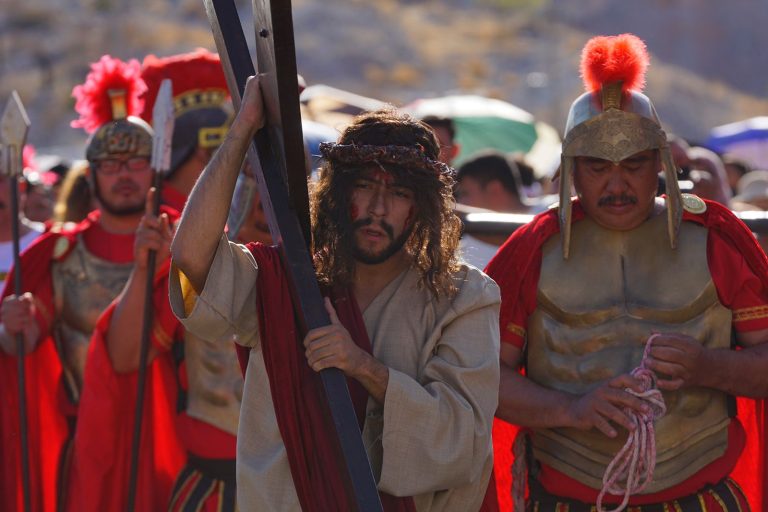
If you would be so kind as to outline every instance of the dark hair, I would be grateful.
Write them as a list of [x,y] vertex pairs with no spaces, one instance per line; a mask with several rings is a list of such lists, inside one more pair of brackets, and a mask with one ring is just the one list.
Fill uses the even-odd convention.
[[480,185],[484,187],[493,180],[499,181],[508,192],[514,195],[517,199],[522,200],[521,187],[521,177],[517,164],[502,153],[494,150],[488,150],[477,153],[458,168],[456,182],[461,182],[464,178],[469,177],[477,181]]
[[[436,296],[449,295],[455,292],[452,274],[459,269],[457,250],[461,225],[453,210],[452,188],[454,183],[451,174],[389,163],[386,168],[398,182],[414,191],[415,199],[415,218],[411,233],[404,247],[420,275],[420,283]],[[329,158],[322,168],[319,179],[312,192],[311,201],[314,263],[319,281],[325,285],[350,285],[354,271],[352,220],[349,213],[354,182],[363,166],[377,165],[372,163],[358,165]],[[390,146],[404,148],[418,148],[427,160],[437,161],[439,146],[434,133],[423,123],[393,109],[385,109],[360,115],[342,134],[337,144],[348,146]]]
[[426,117],[422,118],[422,122],[432,128],[444,128],[448,133],[450,137],[451,142],[453,142],[455,138],[455,125],[453,119],[447,117],[443,117],[431,115]]

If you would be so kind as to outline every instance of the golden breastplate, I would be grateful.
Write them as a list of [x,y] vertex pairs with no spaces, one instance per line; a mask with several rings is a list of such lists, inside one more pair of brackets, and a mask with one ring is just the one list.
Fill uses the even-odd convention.
[[244,382],[237,358],[234,342],[228,342],[221,340],[210,342],[194,336],[187,331],[185,335],[185,360],[188,379],[188,390],[187,413],[190,416],[213,425],[236,436]]
[[89,342],[99,316],[122,290],[133,268],[133,263],[114,263],[98,258],[87,250],[82,239],[79,236],[75,247],[65,260],[53,263],[52,270],[56,322],[54,326],[54,334],[62,363],[67,388],[74,403],[78,403],[83,381],[84,368]]
[[[545,387],[577,394],[586,393],[607,379],[631,371],[640,364],[646,340],[653,332],[675,332],[690,335],[708,347],[729,347],[731,331],[731,312],[720,304],[707,264],[707,229],[691,223],[682,223],[678,249],[670,249],[666,232],[666,222],[663,213],[628,232],[605,230],[587,218],[574,224],[570,259],[563,260],[560,237],[553,237],[543,247],[542,267],[537,296],[537,308],[529,319],[527,376]],[[726,452],[728,418],[726,394],[708,389],[694,388],[664,393],[669,412],[656,424],[657,460],[653,483],[643,492],[650,493],[668,488],[684,480]],[[572,428],[536,429],[533,439],[534,454],[537,459],[593,488],[600,489],[605,468],[626,441],[625,434],[612,440],[596,430],[584,431]]]

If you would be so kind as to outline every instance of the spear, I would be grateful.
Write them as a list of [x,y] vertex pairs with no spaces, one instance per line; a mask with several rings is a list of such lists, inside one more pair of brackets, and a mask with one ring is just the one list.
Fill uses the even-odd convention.
[[[5,164],[2,170],[9,178],[12,219],[12,231],[14,266],[14,292],[17,296],[22,293],[21,264],[20,265],[18,178],[22,173],[22,154],[30,124],[29,120],[17,92],[14,90],[5,107],[0,123],[0,140],[4,149]],[[25,373],[25,356],[24,337],[22,333],[16,333],[17,368],[19,397],[19,412],[21,452],[21,470],[24,508],[25,512],[31,510],[30,478],[27,422],[27,411]]]
[[[156,251],[149,251],[147,263],[147,278],[145,292],[137,390],[137,396],[135,412],[128,494],[127,512],[133,512],[135,507],[139,456],[147,364],[151,331],[154,320],[153,309],[153,294],[156,259]],[[162,180],[170,168],[171,144],[174,125],[174,109],[171,79],[164,79],[161,84],[153,110],[153,123],[154,133],[151,165],[155,172],[154,177],[153,213],[156,217],[159,213]]]

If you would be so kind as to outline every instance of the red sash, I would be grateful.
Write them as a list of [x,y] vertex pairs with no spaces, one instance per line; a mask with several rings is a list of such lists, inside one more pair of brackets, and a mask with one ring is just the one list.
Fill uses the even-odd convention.
[[[333,441],[335,435],[333,427],[322,404],[324,399],[319,375],[307,365],[301,341],[303,337],[296,326],[294,309],[285,275],[277,249],[252,243],[247,246],[253,254],[259,267],[257,311],[259,319],[261,343],[278,425],[286,450],[293,480],[302,510],[306,512],[345,511],[354,509],[347,499],[348,494],[341,476],[343,470],[338,453],[339,449]],[[370,353],[371,347],[359,309],[350,290],[330,294],[340,320],[349,331],[356,344]],[[347,379],[348,384],[359,423],[363,423],[368,394],[356,380]],[[411,497],[398,498],[380,492],[385,512],[416,512]],[[237,347],[242,365],[247,364],[247,350]]]

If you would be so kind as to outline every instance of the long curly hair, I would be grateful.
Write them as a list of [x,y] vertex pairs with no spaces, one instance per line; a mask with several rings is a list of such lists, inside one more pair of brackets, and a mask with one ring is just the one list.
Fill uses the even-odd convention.
[[360,172],[372,165],[386,168],[397,181],[413,191],[415,208],[412,230],[404,246],[420,276],[419,283],[437,297],[453,295],[456,289],[451,275],[459,269],[458,251],[461,223],[453,211],[454,201],[452,193],[454,182],[452,169],[437,161],[439,144],[432,130],[425,124],[393,109],[384,109],[359,115],[339,138],[338,144],[326,146],[323,150],[326,160],[311,196],[311,206],[314,262],[319,281],[325,285],[350,285],[354,276],[353,231],[350,211],[353,186]]

